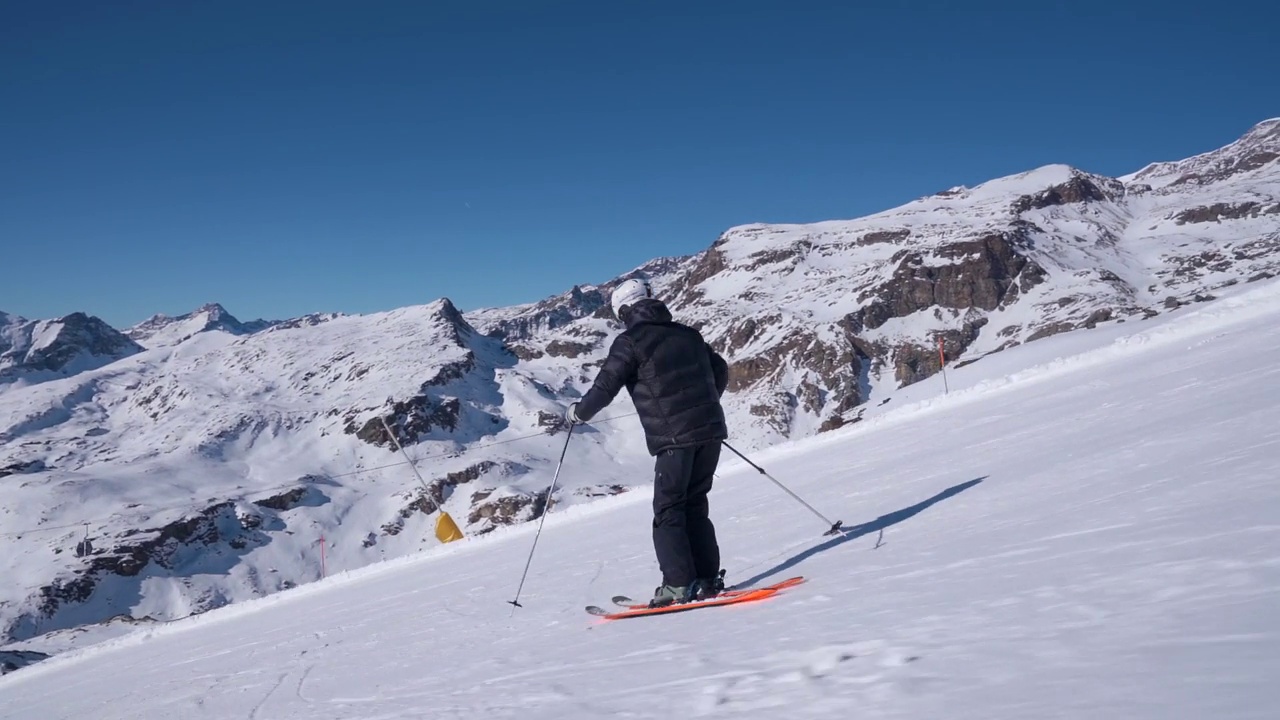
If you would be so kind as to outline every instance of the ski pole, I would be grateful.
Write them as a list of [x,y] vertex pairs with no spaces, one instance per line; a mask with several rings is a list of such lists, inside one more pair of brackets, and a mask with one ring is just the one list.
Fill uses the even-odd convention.
[[726,442],[722,441],[722,445],[731,451],[771,481],[824,522],[831,527],[823,535],[834,535],[839,532],[842,526],[842,520],[833,522],[768,473]]
[[544,508],[526,564],[514,599],[508,603],[514,605],[512,612],[513,616],[516,608],[523,607],[518,601],[529,570],[536,546],[541,533],[546,517],[549,513],[552,498],[564,460],[571,437],[573,433],[574,424],[571,422],[559,461],[554,474],[552,482],[547,492]]

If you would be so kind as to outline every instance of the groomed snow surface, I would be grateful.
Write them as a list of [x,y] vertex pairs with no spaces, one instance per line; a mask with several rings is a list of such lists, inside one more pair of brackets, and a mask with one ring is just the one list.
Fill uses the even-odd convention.
[[[658,582],[650,545],[648,494],[636,492],[549,515],[518,611],[509,606],[536,528],[527,524],[75,651],[0,678],[0,718],[254,718],[258,719],[808,717],[837,718],[1275,718],[1280,703],[1280,283],[1271,283],[1166,319],[1116,326],[1104,347],[1073,355],[1079,332],[1013,350],[951,373],[952,395],[897,409],[842,431],[757,454],[756,461],[849,529],[839,538],[822,538],[820,522],[747,467],[727,459],[711,501],[731,582],[765,582],[803,573],[810,581],[764,602],[646,619],[602,623],[582,610],[619,593],[643,596]],[[564,472],[575,473],[572,444]]]

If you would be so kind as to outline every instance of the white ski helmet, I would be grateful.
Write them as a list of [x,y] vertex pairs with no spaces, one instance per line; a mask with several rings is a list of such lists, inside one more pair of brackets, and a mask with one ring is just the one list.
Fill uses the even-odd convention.
[[633,305],[640,300],[653,297],[653,292],[649,280],[641,278],[633,278],[623,282],[614,290],[611,296],[611,306],[615,317],[622,321],[621,313],[623,308]]

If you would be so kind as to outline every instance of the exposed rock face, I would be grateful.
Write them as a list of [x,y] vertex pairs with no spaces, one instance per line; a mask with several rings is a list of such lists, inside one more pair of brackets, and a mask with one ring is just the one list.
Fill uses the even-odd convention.
[[265,330],[276,331],[311,327],[343,317],[343,313],[311,313],[300,317],[282,321],[254,321],[258,323],[267,323]]
[[525,362],[538,359],[545,356],[545,352],[536,348],[523,344],[512,344],[508,346],[511,352],[520,360]]
[[[39,588],[39,601],[36,612],[41,621],[38,626],[45,631],[67,626],[63,611],[90,601],[101,584],[111,576],[130,578],[137,576],[150,566],[152,575],[183,575],[198,567],[204,572],[228,569],[236,563],[238,555],[270,543],[271,537],[264,532],[261,518],[245,525],[232,502],[219,502],[197,513],[157,528],[141,528],[130,530],[114,538],[99,538],[96,549],[90,544],[87,565],[73,574]],[[2,635],[9,641],[24,640],[35,635],[34,617],[25,617],[10,624]],[[214,600],[205,610],[222,603]]]
[[329,499],[315,488],[315,484],[323,484],[327,482],[323,477],[308,476],[300,478],[298,487],[264,498],[253,501],[256,506],[280,512],[288,511],[300,506],[324,504]]
[[472,465],[460,471],[451,472],[429,481],[425,488],[418,488],[405,496],[409,501],[399,512],[396,519],[382,526],[382,532],[387,535],[397,535],[402,531],[406,520],[418,513],[430,514],[439,510],[452,495],[458,486],[475,482],[481,478],[490,475],[496,475],[509,478],[516,477],[528,472],[528,468],[522,464],[511,462],[497,462],[485,460]]
[[929,377],[941,370],[944,358],[949,361],[961,355],[977,338],[982,327],[987,324],[987,318],[979,316],[976,320],[967,322],[958,330],[941,331],[935,335],[935,343],[930,345],[905,344],[893,349],[891,356],[893,357],[895,377],[900,386],[904,387]]
[[103,366],[142,351],[141,347],[99,319],[77,312],[55,320],[31,321],[0,313],[0,384],[21,378],[45,379],[66,376]]
[[[1109,178],[1062,166],[1050,166],[971,188],[957,187],[871,218],[804,225],[748,225],[727,231],[702,253],[645,270],[680,321],[696,326],[731,364],[728,403],[735,427],[754,426],[780,438],[830,429],[857,419],[857,409],[872,393],[919,382],[940,370],[939,339],[947,362],[970,362],[984,354],[1069,331],[1164,311],[1163,297],[1174,293],[1179,304],[1213,288],[1272,273],[1280,258],[1280,223],[1254,225],[1186,241],[1185,234],[1205,225],[1265,221],[1280,214],[1280,120],[1261,123],[1234,144],[1186,161],[1153,165],[1127,178]],[[521,343],[553,357],[600,358],[608,343],[571,340],[575,326],[609,318],[605,294],[576,289],[570,296],[543,301],[531,315],[520,309],[481,318],[498,328],[519,328]],[[1174,232],[1182,233],[1158,264],[1135,270],[1127,243],[1158,243]],[[578,383],[590,380],[592,363],[583,363]],[[553,333],[543,332],[548,317],[558,317]]]
[[[1001,233],[947,245],[934,255],[949,262],[941,265],[927,265],[924,256],[919,252],[903,254],[890,280],[862,292],[868,301],[864,308],[848,316],[851,329],[855,332],[882,327],[889,319],[905,317],[934,306],[960,310],[970,309],[995,310],[1019,291],[1018,279],[1027,291],[1044,280],[1044,270],[1016,249],[1009,235]],[[1029,265],[1033,268],[1023,277],[1022,272]]]
[[599,288],[589,288],[585,290],[576,286],[564,296],[545,300],[532,306],[518,318],[504,319],[491,325],[490,334],[503,339],[514,340],[531,338],[538,333],[556,329],[583,317],[588,317],[602,307],[608,307],[608,295]]
[[[885,260],[886,274],[857,288],[857,309],[819,327],[793,326],[776,311],[725,321],[706,318],[716,349],[731,356],[730,393],[753,395],[748,411],[780,435],[789,436],[798,415],[820,418],[819,430],[830,430],[848,423],[855,408],[862,403],[873,367],[892,368],[899,385],[910,384],[939,371],[936,337],[941,336],[953,358],[963,354],[987,321],[983,315],[962,320],[959,328],[930,332],[928,344],[867,335],[892,321],[939,308],[957,311],[998,311],[1043,282],[1048,272],[1027,253],[1031,243],[1022,227],[1012,226],[1009,230],[958,239],[934,248],[894,245],[912,236],[908,230],[862,232],[848,247],[883,246],[893,251]],[[718,275],[735,271],[726,252],[735,237],[722,238],[689,266],[688,275],[671,280],[676,311],[695,310],[707,304],[700,283],[714,283]],[[793,272],[826,250],[814,240],[790,243],[786,248],[752,253],[741,269],[757,274],[765,267],[783,265]],[[1040,204],[1066,202],[1075,197],[1092,197],[1094,186],[1083,181],[1054,188]],[[754,350],[765,337],[769,346]],[[716,334],[716,324],[726,329]]]
[[401,444],[412,444],[421,436],[438,427],[448,431],[456,430],[462,405],[458,398],[435,399],[423,396],[393,402],[390,417],[379,416],[368,420],[357,429],[353,420],[349,421],[345,429],[349,434],[353,434],[369,444],[388,447],[393,447],[392,439],[385,428],[390,427]]
[[909,238],[911,234],[909,230],[882,230],[869,232],[860,237],[856,242],[861,245],[888,244],[899,245]]
[[[464,524],[468,536],[541,516],[549,504],[623,492],[642,453],[628,425],[626,402],[584,432],[574,451],[596,459],[608,477],[571,477],[550,500],[544,494],[562,444],[546,435],[565,430],[563,408],[588,389],[619,326],[608,305],[609,292],[624,278],[646,274],[679,321],[697,328],[731,366],[725,403],[735,444],[745,449],[831,430],[870,416],[902,387],[930,379],[944,362],[953,368],[1058,333],[1142,319],[1213,299],[1231,286],[1280,276],[1280,121],[1269,121],[1230,146],[1183,161],[1153,165],[1128,178],[1105,178],[1063,166],[1048,166],[973,187],[956,187],[867,218],[800,225],[753,224],[729,229],[698,255],[659,259],[616,279],[522,306],[462,313],[447,300],[366,316],[317,315],[263,327],[237,321],[216,305],[137,329],[154,350],[130,361],[138,345],[84,315],[39,324],[0,314],[0,476],[6,490],[46,496],[22,503],[41,512],[29,525],[0,513],[0,532],[23,531],[10,555],[34,581],[19,592],[0,582],[0,630],[14,637],[117,614],[158,584],[182,602],[153,612],[166,618],[313,580],[322,570],[316,548],[329,547],[349,567],[413,551],[434,540],[421,529],[442,508]],[[418,461],[426,487],[404,466],[393,437]],[[144,518],[187,507],[179,519],[159,527]],[[101,513],[76,514],[85,497],[105,498]],[[184,342],[191,334],[212,331],[236,335]],[[78,524],[87,517],[96,522],[85,544]],[[174,473],[189,466],[197,482]],[[127,495],[146,482],[146,495]]]
[[557,357],[577,358],[594,350],[596,346],[592,344],[566,341],[560,340],[554,340],[547,344],[546,351],[547,354]]
[[43,653],[31,651],[0,651],[0,675],[6,674],[41,661],[47,659],[49,656]]
[[550,413],[543,411],[537,411],[537,425],[545,429],[548,434],[555,434],[568,428],[568,422],[563,415]]
[[1176,214],[1174,218],[1177,225],[1184,225],[1190,223],[1219,222],[1225,219],[1229,220],[1233,219],[1254,218],[1264,215],[1271,215],[1280,214],[1280,203],[1265,205],[1258,202],[1244,202],[1240,203],[1215,203],[1211,205],[1187,209]]
[[1152,164],[1128,178],[1127,182],[1142,183],[1155,187],[1192,185],[1206,185],[1231,179],[1273,165],[1280,156],[1280,118],[1275,118],[1258,124],[1239,140],[1225,147],[1184,160]]
[[603,497],[621,494],[630,490],[627,486],[616,484],[600,485],[589,487],[580,488],[575,491],[575,495],[595,498],[596,497]]
[[25,461],[11,462],[0,465],[0,479],[10,475],[39,471],[47,469],[45,463],[40,460],[34,460],[32,461]]
[[[559,500],[554,498],[548,507],[546,490],[531,492],[504,487],[499,489],[484,490],[473,493],[470,499],[471,510],[467,520],[475,534],[483,535],[499,527],[539,519],[544,512],[555,507]],[[625,485],[609,484],[578,488],[573,495],[589,498],[596,498],[620,494],[629,490]]]
[[700,285],[728,268],[728,263],[721,248],[730,238],[723,234],[710,248],[694,257],[687,270],[683,269],[672,280],[668,295],[670,304],[677,307],[701,304],[704,294]]
[[454,390],[455,386],[464,387],[470,381],[482,384],[489,383],[496,367],[481,362],[480,353],[499,356],[503,365],[513,364],[518,359],[508,348],[496,349],[497,341],[481,337],[451,302],[447,298],[440,301],[432,319],[437,326],[436,335],[437,341],[450,347],[457,359],[440,363],[434,373],[423,381],[415,395],[401,399],[388,398],[389,408],[381,409],[370,418],[370,407],[351,408],[345,412],[343,430],[372,445],[393,448],[392,438],[387,431],[388,427],[395,433],[401,446],[412,445],[435,430],[449,435],[457,432],[463,423],[464,414],[471,413],[474,421],[492,431],[500,430],[503,420],[477,404],[465,401],[462,396],[463,390]]
[[479,525],[478,534],[490,532],[497,527],[537,519],[547,510],[546,491],[536,492],[510,491],[497,495],[491,490],[476,492],[471,497],[470,504],[472,508],[468,520],[469,525]]
[[1124,186],[1118,180],[1087,176],[1082,173],[1073,173],[1071,178],[1063,183],[1052,186],[1036,194],[1022,196],[1015,201],[1013,206],[1014,212],[1020,214],[1033,210],[1069,204],[1111,200],[1124,194]]

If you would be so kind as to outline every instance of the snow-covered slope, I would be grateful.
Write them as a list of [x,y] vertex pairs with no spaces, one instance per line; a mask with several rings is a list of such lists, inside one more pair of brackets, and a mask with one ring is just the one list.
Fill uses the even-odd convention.
[[[497,340],[479,335],[446,299],[430,305],[238,338],[223,332],[201,333],[174,347],[149,351],[102,369],[6,393],[0,406],[0,432],[11,439],[6,483],[0,484],[0,530],[18,551],[0,556],[0,573],[12,580],[0,587],[1,628],[14,640],[102,621],[122,613],[141,620],[167,620],[315,580],[320,574],[322,537],[329,569],[351,568],[413,552],[435,541],[430,529],[437,508],[449,508],[472,534],[528,518],[546,502],[536,488],[513,483],[554,456],[558,440],[547,434],[560,410],[556,394],[514,367],[516,359]],[[386,418],[423,461],[424,488],[400,462],[379,418]],[[620,469],[567,486],[566,503],[622,490],[605,481]],[[622,469],[600,449],[585,457]],[[489,445],[483,456],[463,455],[462,448]],[[88,554],[73,551],[86,536],[94,548]]]
[[[430,529],[443,508],[472,536],[539,516],[547,506],[546,478],[563,445],[562,408],[586,390],[617,327],[608,314],[607,295],[618,279],[533,303],[461,314],[448,300],[366,316],[314,316],[263,326],[242,324],[214,305],[180,318],[156,318],[132,330],[148,351],[117,334],[128,350],[52,373],[0,384],[0,537],[11,550],[0,558],[0,640],[45,636],[37,650],[51,652],[140,623],[162,622],[316,580],[326,569],[344,570],[417,552],[436,543]],[[734,228],[699,255],[657,259],[629,274],[648,274],[682,320],[696,324],[732,364],[726,403],[735,444],[750,450],[863,422],[940,391],[938,344],[952,369],[1014,372],[1012,349],[1046,341],[1094,344],[1267,280],[1280,266],[1280,163],[1276,122],[1268,121],[1231,145],[1184,162],[1154,166],[1117,180],[1056,164],[969,188],[955,188],[870,217],[805,225],[750,225]],[[651,467],[626,395],[574,443],[578,473],[552,501],[560,508],[647,485]],[[32,323],[5,318],[3,336],[28,365]],[[422,486],[393,447],[384,419],[421,465]]]
[[[748,468],[726,463],[711,500],[730,580],[752,583],[804,574],[809,582],[763,603],[601,625],[581,609],[619,592],[640,595],[656,583],[646,494],[637,493],[548,515],[519,611],[509,605],[532,541],[532,525],[519,527],[104,643],[0,678],[0,718],[161,718],[178,717],[371,718],[428,717],[593,718],[740,717],[989,718],[1264,719],[1280,704],[1280,531],[1275,462],[1280,452],[1280,282],[1271,281],[1219,301],[1152,320],[1055,337],[952,372],[953,393],[939,399],[923,381],[903,394],[930,397],[859,425],[757,454],[756,460],[848,527],[838,538],[820,537],[823,526]],[[587,472],[571,447],[570,480]],[[1087,337],[1099,348],[1077,353]]]
[[239,321],[218,303],[212,303],[203,306],[190,313],[174,317],[158,314],[127,330],[125,334],[138,343],[148,348],[169,347],[180,343],[202,332],[220,331],[234,335],[246,335],[272,328],[289,328],[314,325],[342,316],[335,313],[316,313],[288,321],[255,320],[248,322]]
[[1280,155],[1277,145],[1280,140],[1280,118],[1273,118],[1258,124],[1239,140],[1226,147],[1179,161],[1154,163],[1135,173],[1120,178],[1127,184],[1145,184],[1158,189],[1185,184],[1198,185],[1208,184],[1218,180],[1240,176],[1247,178],[1252,173],[1274,162]]
[[[730,404],[737,432],[756,445],[830,429],[864,417],[868,403],[883,401],[897,389],[938,372],[940,342],[948,362],[969,362],[1021,343],[1110,321],[1145,318],[1182,304],[1209,300],[1222,288],[1280,274],[1280,119],[1262,123],[1233,144],[1182,163],[1151,166],[1124,182],[1057,164],[969,188],[957,187],[872,216],[804,225],[748,225],[729,230],[707,250],[693,257],[663,260],[648,269],[680,319],[697,325],[732,362]],[[552,302],[472,314],[476,327],[502,336],[530,357],[571,347],[579,361],[597,362],[607,347],[604,298],[616,282],[579,289]],[[1193,180],[1157,182],[1172,174],[1185,177],[1198,168]]]
[[98,318],[76,313],[52,320],[30,321],[20,317],[0,312],[0,391],[7,385],[26,385],[69,376],[109,364],[121,358],[140,352],[142,348]]

